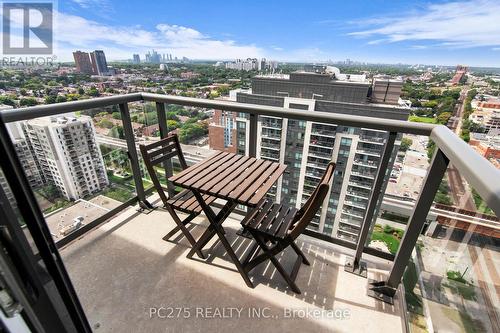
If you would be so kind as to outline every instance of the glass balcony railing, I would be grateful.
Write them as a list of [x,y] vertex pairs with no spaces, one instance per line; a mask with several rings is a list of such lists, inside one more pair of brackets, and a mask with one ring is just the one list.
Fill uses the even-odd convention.
[[356,152],[359,154],[366,154],[375,156],[380,157],[381,155],[381,151],[376,149],[366,148],[362,147],[360,148],[358,147]]
[[[384,146],[377,149],[354,146],[344,152],[345,156],[332,156],[334,149],[321,149],[312,142],[307,152],[297,145],[283,149],[281,140],[291,134],[278,123],[262,121],[261,126],[273,130],[260,132],[261,142],[257,145],[258,132],[245,127],[234,141],[246,144],[238,149],[253,156],[287,163],[287,171],[268,194],[275,200],[294,206],[304,204],[314,191],[329,160],[337,160],[337,166],[328,199],[323,203],[305,234],[314,238],[314,245],[305,237],[301,241],[309,251],[322,253],[321,244],[337,247],[360,262],[368,261],[369,269],[391,261],[380,283],[384,288],[369,287],[387,303],[397,294],[400,282],[404,283],[406,306],[395,315],[404,317],[412,331],[497,331],[497,269],[498,255],[500,191],[497,181],[500,173],[445,127],[426,124],[367,119],[353,116],[348,125],[343,118],[330,113],[323,126],[313,122],[311,135],[323,137],[316,142],[333,144],[338,124],[351,130],[349,135],[360,135],[360,140]],[[175,246],[160,239],[169,231],[159,224],[151,224],[150,218],[172,224],[161,209],[152,210],[151,183],[137,149],[138,144],[159,140],[161,131],[168,133],[161,114],[168,106],[177,104],[190,105],[191,99],[144,93],[93,99],[79,105],[94,111],[78,116],[95,125],[95,132],[64,130],[60,137],[68,143],[60,160],[65,162],[66,174],[78,192],[64,193],[69,188],[57,174],[58,166],[46,153],[48,145],[36,140],[36,131],[27,126],[25,133],[39,159],[28,162],[29,155],[19,154],[27,178],[37,185],[32,188],[52,239],[65,255],[72,278],[78,280],[78,294],[92,289],[92,295],[107,295],[116,285],[130,299],[138,300],[141,312],[145,306],[143,282],[149,280],[141,275],[142,270],[164,290],[173,287],[166,282],[175,280],[176,286],[186,287],[176,274],[184,269],[240,291],[241,287],[216,272],[215,266],[220,265],[218,256],[208,274],[181,255],[184,245]],[[29,121],[33,115],[56,116],[75,111],[75,104],[61,103],[50,109],[42,107],[2,111],[0,119],[8,123]],[[430,136],[436,148],[432,159],[399,152],[397,163],[392,157],[397,155],[396,136],[402,133],[412,137],[417,143]],[[190,166],[214,152],[207,147],[208,133],[186,138],[188,131],[182,131],[182,148]],[[236,108],[232,102],[213,100],[197,100],[196,107],[179,106],[178,113],[196,115],[200,131],[205,130],[201,108]],[[254,130],[261,111],[283,119],[297,120],[285,109],[249,105],[244,109],[254,116],[249,118]],[[11,177],[0,177],[3,191],[14,203],[19,195],[14,186],[22,175],[10,172]],[[319,266],[312,265],[311,280],[347,273],[337,267],[346,263],[332,262],[336,273],[315,270]],[[321,295],[334,302],[336,291],[322,291],[320,295],[309,288],[302,301],[312,304]],[[390,129],[387,138],[364,135],[361,129],[367,124],[379,131]],[[169,174],[179,172],[178,161],[173,161],[170,170],[160,172],[160,183],[166,187]],[[105,306],[86,303],[85,309],[97,319]],[[267,282],[258,288],[283,297],[281,288],[269,288]],[[234,236],[233,240],[243,252],[248,244]],[[148,264],[161,262],[168,268],[160,270]],[[46,177],[36,174],[34,164],[40,165]],[[377,177],[382,169],[395,177]],[[35,226],[22,225],[22,230],[28,234]],[[114,306],[126,311],[126,302],[118,302]],[[377,311],[363,309],[368,315],[381,316]],[[427,156],[427,145],[421,145],[421,155]],[[234,230],[239,228],[239,220],[234,217]],[[357,304],[355,300],[343,295],[350,304]],[[200,281],[199,297],[205,297]],[[249,296],[246,291],[238,294],[242,299]],[[2,144],[13,139],[2,136]],[[210,303],[214,300],[207,296],[204,302]],[[120,283],[125,280],[131,289]],[[2,170],[9,166],[3,161]],[[312,121],[306,117],[300,121]]]

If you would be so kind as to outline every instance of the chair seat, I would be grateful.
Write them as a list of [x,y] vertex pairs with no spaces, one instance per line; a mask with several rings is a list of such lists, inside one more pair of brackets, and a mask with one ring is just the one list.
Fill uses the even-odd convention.
[[[202,212],[202,208],[198,201],[191,190],[184,190],[167,200],[168,204],[175,209],[187,213],[198,213],[198,214]],[[216,200],[216,197],[208,195],[203,195],[203,198],[207,205],[211,204],[212,202]]]
[[269,237],[282,239],[286,237],[289,230],[295,220],[298,210],[297,208],[291,207],[276,203],[274,203],[269,199],[264,199],[259,203],[257,207],[253,210],[243,219],[241,223],[246,229],[258,231],[260,233],[264,234]]

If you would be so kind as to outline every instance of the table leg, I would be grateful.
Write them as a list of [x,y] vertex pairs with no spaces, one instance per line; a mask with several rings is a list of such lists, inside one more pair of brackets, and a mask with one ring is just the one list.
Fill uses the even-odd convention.
[[236,205],[236,203],[232,201],[228,201],[221,211],[216,215],[210,207],[205,202],[202,195],[197,190],[192,190],[206,215],[210,223],[210,227],[205,232],[188,254],[188,257],[192,257],[197,250],[201,251],[203,246],[205,246],[211,238],[217,234],[221,242],[247,285],[252,288],[254,287],[246,271],[225,236],[224,230],[222,226],[223,221],[227,218],[232,210]]
[[222,224],[222,222],[226,219],[237,204],[232,201],[227,201],[221,211],[216,215],[213,211],[210,206],[205,203],[201,194],[197,191],[192,190],[195,195],[206,215],[210,223],[209,227],[207,229],[192,248],[186,257],[191,258],[199,249],[200,253],[203,248],[216,234],[214,225]]

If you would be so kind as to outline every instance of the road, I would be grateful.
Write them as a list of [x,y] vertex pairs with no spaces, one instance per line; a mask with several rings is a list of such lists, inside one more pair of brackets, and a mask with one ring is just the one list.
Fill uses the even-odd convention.
[[[181,144],[182,150],[187,163],[190,165],[198,162],[210,156],[214,151],[208,148],[195,146],[191,145],[185,145]],[[99,134],[96,134],[96,141],[101,144],[115,148],[118,148],[123,150],[127,150],[127,145],[126,140],[114,138]],[[136,144],[136,149],[140,155],[139,146],[141,144],[149,144],[158,140],[160,138],[152,137],[148,137],[148,139],[142,138],[135,138]]]
[[[450,190],[455,206],[464,209],[472,211],[476,211],[476,209],[469,186],[465,183],[458,170],[451,164],[448,169],[448,175]],[[470,87],[464,86],[461,93],[453,114],[453,120],[447,126],[459,136],[460,136],[462,126],[464,109],[465,107],[464,102]]]

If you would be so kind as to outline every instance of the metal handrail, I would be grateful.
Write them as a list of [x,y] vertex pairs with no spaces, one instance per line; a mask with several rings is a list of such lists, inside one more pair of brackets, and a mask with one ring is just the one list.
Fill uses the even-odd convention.
[[229,111],[246,113],[257,116],[270,116],[331,124],[366,128],[429,136],[450,160],[450,161],[471,184],[496,214],[500,217],[500,181],[493,182],[492,179],[500,179],[500,172],[488,161],[482,157],[445,126],[438,125],[351,115],[340,114],[317,111],[313,112],[277,107],[248,104],[218,100],[210,100],[178,96],[163,95],[148,93],[131,93],[122,95],[44,105],[14,109],[0,111],[0,116],[4,122],[11,122],[47,116],[132,102],[143,101],[219,109]]

